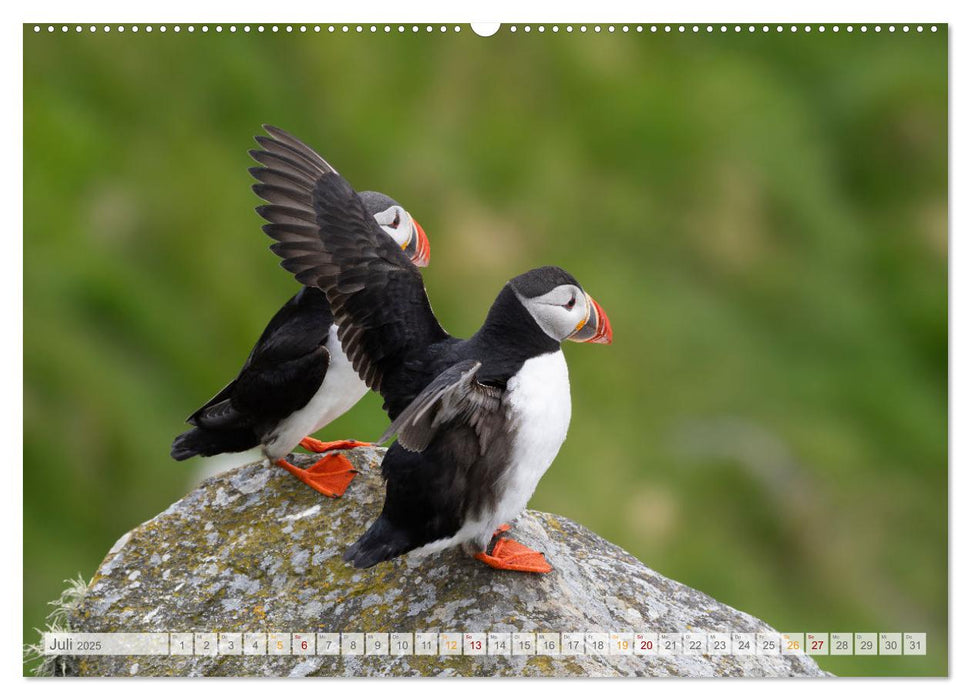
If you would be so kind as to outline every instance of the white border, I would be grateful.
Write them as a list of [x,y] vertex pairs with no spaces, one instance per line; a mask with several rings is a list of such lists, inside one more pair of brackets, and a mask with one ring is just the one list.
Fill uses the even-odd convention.
[[[598,0],[594,3],[558,2],[553,6],[510,0],[485,3],[407,2],[407,13],[390,1],[363,3],[256,2],[242,0],[232,4],[232,20],[275,22],[323,20],[330,22],[493,22],[632,22],[810,22],[951,23],[951,122],[956,123],[967,111],[968,54],[959,40],[966,27],[960,3],[925,0],[919,3],[888,0],[879,3],[820,0],[793,9],[791,4],[766,1],[647,3]],[[82,4],[60,0],[39,5],[19,6],[5,10],[15,16],[4,25],[9,33],[4,44],[4,95],[14,96],[3,113],[8,141],[22,140],[22,22],[150,22],[171,21],[210,22],[228,16],[214,4],[171,0],[162,7],[90,0]],[[14,562],[3,582],[2,620],[10,635],[2,657],[7,674],[21,679],[21,635],[16,602],[22,595],[22,474],[15,466],[22,463],[22,349],[9,342],[0,349],[8,390],[5,395],[2,438],[14,468],[7,481],[6,533],[17,533],[20,537],[4,537],[4,561]],[[951,596],[950,654],[952,682],[912,681],[906,686],[909,694],[929,690],[946,695],[967,684],[969,673],[959,661],[969,657],[967,606],[961,597]],[[961,238],[953,235],[948,255],[952,274],[950,344],[951,358],[967,354],[969,285],[961,273],[969,270]],[[967,590],[968,512],[952,506],[967,500],[967,478],[957,468],[951,473],[950,590]],[[950,379],[951,402],[950,463],[968,468],[969,413],[963,400],[969,389],[968,372],[956,361]],[[7,336],[22,339],[22,236],[8,236],[2,264],[3,298],[11,309]],[[824,690],[813,683],[771,683],[739,682],[706,687],[720,696],[746,696],[767,692],[804,696]],[[461,684],[420,681],[395,685],[394,695],[420,693],[425,698],[457,693],[481,697],[499,687],[487,682]],[[5,177],[18,183],[4,192],[17,192],[14,216],[8,218],[7,227],[22,229],[22,151],[12,149]],[[967,147],[958,130],[952,128],[950,145],[953,162],[951,192],[963,192],[962,165],[967,162]],[[90,680],[84,684],[99,694],[134,693],[131,684]],[[861,693],[862,685],[889,681],[857,681],[825,686],[825,693]],[[59,684],[32,682],[29,693],[43,696],[65,693]],[[951,198],[950,230],[962,231],[962,200]],[[611,685],[611,693],[643,694],[649,690],[637,682]],[[266,694],[267,685],[236,682],[235,692]],[[685,692],[684,682],[652,685],[649,691]],[[515,683],[516,690],[537,692],[539,686]],[[159,685],[139,683],[138,692],[161,689]],[[553,692],[571,692],[564,681],[549,681],[564,685]],[[348,692],[352,687],[346,684],[329,692]],[[963,549],[954,547],[955,540],[964,543]],[[590,692],[590,685],[583,685],[580,692]]]

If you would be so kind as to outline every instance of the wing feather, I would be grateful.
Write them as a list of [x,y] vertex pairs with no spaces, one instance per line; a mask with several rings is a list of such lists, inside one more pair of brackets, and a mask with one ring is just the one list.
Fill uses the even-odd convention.
[[[316,224],[316,216],[312,208],[308,207],[298,207],[273,204],[257,207],[256,211],[261,216],[272,223],[288,226],[294,225],[299,226],[306,224],[312,225]],[[271,196],[275,196],[274,192]]]
[[256,137],[262,149],[251,151],[252,157],[264,166],[250,171],[259,182],[252,189],[268,203],[256,209],[269,223],[262,228],[276,243],[270,248],[283,259],[281,264],[305,285],[318,287],[326,293],[339,328],[338,338],[355,371],[371,388],[380,391],[388,403],[405,406],[424,382],[414,379],[423,366],[420,358],[429,345],[450,338],[437,321],[429,304],[420,273],[400,247],[377,225],[357,193],[322,157],[298,139],[275,127],[264,126],[269,136]]
[[272,184],[260,183],[253,186],[253,191],[262,198],[266,200],[272,200],[288,206],[312,208],[312,198],[309,192],[305,189],[301,189],[288,184]]
[[292,172],[284,172],[278,169],[267,167],[251,167],[248,172],[259,182],[269,186],[288,187],[298,186],[302,189],[310,188],[312,190],[314,178],[305,175]]
[[458,422],[471,426],[478,438],[479,455],[483,455],[503,421],[502,404],[502,390],[496,387],[480,383],[476,377],[482,363],[474,360],[467,360],[453,365],[437,376],[395,419],[379,440],[382,444],[396,434],[399,445],[415,453],[424,451],[443,425]]
[[321,174],[321,170],[310,165],[305,161],[295,159],[288,156],[263,150],[252,149],[248,152],[252,158],[263,165],[275,171],[296,181],[315,181]]

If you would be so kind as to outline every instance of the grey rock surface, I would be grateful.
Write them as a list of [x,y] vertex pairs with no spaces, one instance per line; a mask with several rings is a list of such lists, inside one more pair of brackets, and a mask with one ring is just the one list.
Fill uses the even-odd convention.
[[[110,550],[68,620],[73,632],[767,632],[770,626],[686,586],[657,574],[625,551],[563,517],[528,510],[513,525],[515,538],[545,553],[555,571],[544,576],[493,570],[457,550],[418,558],[412,555],[362,571],[346,566],[340,555],[379,513],[384,493],[378,470],[383,449],[361,448],[346,453],[361,472],[341,500],[326,499],[280,470],[253,463],[211,478],[160,514],[123,536]],[[64,666],[82,675],[308,676],[825,676],[806,655],[752,656],[712,655],[642,656],[597,655],[525,656],[410,656],[77,656]],[[313,456],[296,456],[297,464],[311,464]]]

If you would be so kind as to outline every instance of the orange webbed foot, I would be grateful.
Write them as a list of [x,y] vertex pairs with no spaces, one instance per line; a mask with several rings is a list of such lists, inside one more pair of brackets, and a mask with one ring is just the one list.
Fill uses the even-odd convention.
[[372,443],[349,440],[344,440],[327,442],[321,441],[311,437],[306,437],[298,444],[305,449],[311,452],[320,453],[336,450],[341,450],[352,449],[357,447],[372,446]]
[[503,524],[495,531],[492,541],[486,551],[475,554],[475,558],[496,569],[534,573],[548,573],[552,571],[552,567],[545,558],[543,553],[533,550],[514,540],[500,536],[511,528],[508,524]]
[[277,465],[283,468],[312,488],[328,497],[335,498],[342,496],[357,473],[350,461],[341,454],[327,455],[306,469],[301,469],[282,459],[276,461]]

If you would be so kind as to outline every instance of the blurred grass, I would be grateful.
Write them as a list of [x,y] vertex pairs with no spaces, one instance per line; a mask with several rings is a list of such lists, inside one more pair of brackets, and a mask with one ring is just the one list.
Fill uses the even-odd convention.
[[[442,323],[456,335],[473,333],[504,280],[540,263],[567,267],[608,310],[617,336],[613,347],[568,347],[575,414],[569,438],[531,503],[582,522],[660,571],[788,631],[927,631],[927,657],[822,657],[823,668],[846,675],[918,675],[947,673],[947,35],[937,34],[518,35],[426,34],[38,34],[24,28],[24,396],[24,639],[31,642],[63,580],[80,571],[88,577],[116,538],[187,492],[193,466],[170,461],[167,448],[186,415],[233,376],[269,317],[295,289],[259,230],[246,153],[262,121],[286,128],[315,146],[359,188],[385,191],[409,207],[430,235],[433,252],[426,285]],[[373,395],[323,434],[334,437],[374,437],[387,425]]]

